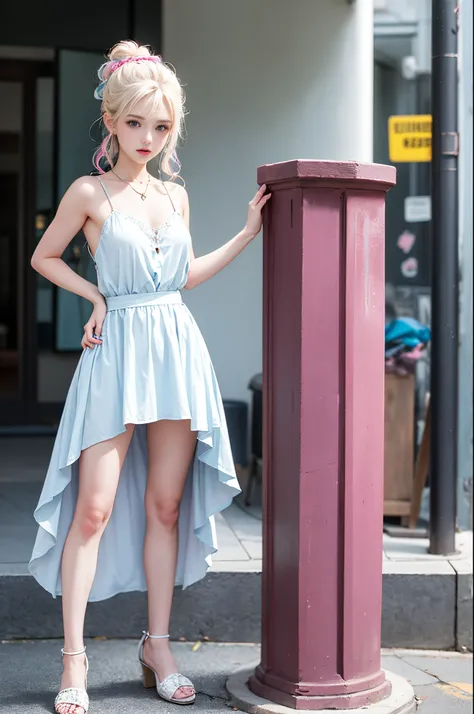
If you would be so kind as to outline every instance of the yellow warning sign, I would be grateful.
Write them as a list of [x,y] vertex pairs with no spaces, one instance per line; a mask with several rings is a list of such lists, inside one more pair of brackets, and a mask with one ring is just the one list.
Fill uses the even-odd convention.
[[431,115],[401,115],[397,116],[390,116],[388,120],[389,152],[390,161],[395,163],[400,162],[427,162],[431,161],[432,153],[432,119]]

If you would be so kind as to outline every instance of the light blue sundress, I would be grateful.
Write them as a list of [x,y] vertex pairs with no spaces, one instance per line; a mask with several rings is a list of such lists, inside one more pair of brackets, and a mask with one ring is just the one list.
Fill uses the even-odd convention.
[[190,263],[190,235],[179,212],[174,208],[170,217],[156,230],[114,207],[103,182],[99,179],[112,209],[103,226],[98,247],[93,258],[97,270],[98,286],[107,303],[102,344],[82,353],[67,396],[44,485],[34,515],[39,527],[28,570],[43,587],[55,597],[61,594],[61,561],[63,548],[74,513],[78,489],[78,460],[82,450],[123,433],[128,422],[136,425],[121,473],[113,511],[100,543],[98,565],[89,600],[103,600],[121,592],[146,590],[143,555],[146,520],[144,501],[147,477],[147,445],[146,424],[162,419],[191,420],[191,430],[198,432],[196,450],[187,478],[179,515],[179,550],[175,583],[185,588],[204,576],[217,549],[215,514],[225,509],[239,492],[220,392],[210,357],[202,336],[190,312],[183,302],[180,292],[186,284]]

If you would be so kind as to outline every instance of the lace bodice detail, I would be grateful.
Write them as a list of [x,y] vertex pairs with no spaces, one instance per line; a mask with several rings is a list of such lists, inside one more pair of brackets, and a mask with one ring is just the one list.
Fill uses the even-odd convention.
[[165,231],[170,228],[175,214],[179,215],[177,211],[173,211],[173,214],[161,224],[158,228],[154,228],[142,221],[132,216],[127,216],[129,220],[139,227],[148,237],[155,252],[159,252],[159,248],[164,239]]
[[154,228],[139,219],[114,209],[104,223],[97,248],[93,259],[97,274],[98,287],[102,295],[109,297],[116,295],[174,290],[180,290],[185,286],[189,269],[190,258],[191,238],[180,213],[175,210],[158,228]]

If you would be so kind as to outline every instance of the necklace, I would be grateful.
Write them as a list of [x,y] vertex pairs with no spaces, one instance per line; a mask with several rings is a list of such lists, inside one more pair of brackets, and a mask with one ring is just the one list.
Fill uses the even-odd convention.
[[112,173],[117,176],[118,179],[126,183],[140,196],[142,201],[145,201],[146,197],[146,193],[149,185],[150,183],[150,176],[148,173],[148,179],[145,190],[144,192],[139,191],[128,181],[127,181],[119,176],[114,170],[115,169],[111,169]]

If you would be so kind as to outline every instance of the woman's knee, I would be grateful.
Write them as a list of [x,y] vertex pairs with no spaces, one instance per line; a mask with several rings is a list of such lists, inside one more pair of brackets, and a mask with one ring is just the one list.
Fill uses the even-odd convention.
[[160,497],[150,492],[147,492],[145,500],[146,511],[147,519],[157,521],[163,526],[171,529],[177,525],[179,514],[179,500],[171,497]]
[[76,513],[74,519],[76,526],[80,531],[83,537],[87,538],[91,538],[102,533],[104,530],[110,518],[111,512],[109,509],[100,507],[96,505],[88,505],[82,506],[76,509]]

